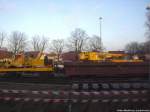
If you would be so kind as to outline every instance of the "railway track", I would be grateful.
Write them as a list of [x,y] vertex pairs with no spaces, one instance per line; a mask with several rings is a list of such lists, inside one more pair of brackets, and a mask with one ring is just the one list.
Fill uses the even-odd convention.
[[[80,88],[74,88],[76,87],[80,87],[80,84],[75,83],[68,85],[56,84],[52,84],[30,83],[24,83],[4,82],[0,82],[0,110],[2,110],[6,112],[27,112],[25,111],[34,112],[47,112],[51,111],[62,112],[73,112],[80,111],[80,112],[84,111],[88,112],[87,109],[91,112],[89,108],[90,108],[90,106],[100,105],[94,108],[98,108],[93,112],[109,112],[113,110],[129,108],[132,109],[147,109],[147,111],[150,107],[150,89],[145,87],[138,88],[137,84],[134,86],[137,88],[123,88],[119,89],[111,88],[106,88],[106,83],[102,86],[105,88],[93,89],[88,89],[87,87],[87,83],[82,85],[82,89]],[[150,84],[145,82],[143,84],[148,85]],[[93,88],[97,86],[93,85]],[[91,106],[92,110],[93,110],[93,106],[92,108]]]
[[60,84],[65,85],[66,83],[66,85],[71,83],[71,80],[67,79],[69,78],[61,77],[10,77],[12,78],[8,77],[9,78],[5,77],[0,77],[0,82],[5,82],[20,83],[37,83],[41,84],[39,83],[44,84]]
[[8,76],[0,76],[0,81],[3,81],[4,82],[8,80],[12,82],[22,82],[27,83],[25,82],[29,83],[27,82],[40,83],[61,83],[59,84],[63,83],[61,84],[65,83],[63,84],[67,83],[66,84],[70,82],[70,83],[77,82],[105,82],[109,81],[114,82],[135,82],[140,81],[138,82],[148,81],[148,77],[144,78],[146,77],[142,78],[144,77],[135,77],[137,78],[133,77],[132,78],[130,77],[117,77],[119,78],[109,77],[110,78],[106,77],[87,77],[89,76],[85,77],[65,77],[63,74],[62,76],[58,74],[55,75],[57,76],[47,76],[49,75],[45,76],[46,75],[42,76],[43,75],[39,76],[24,76],[18,75],[20,76],[11,75],[10,77]]
[[148,89],[150,88],[150,84],[148,80],[144,79],[133,80],[123,79],[112,79],[114,78],[106,79],[102,78],[90,79],[91,78],[85,79],[81,78],[81,79],[78,78],[74,79],[74,78],[72,79],[64,77],[52,77],[48,78],[28,77],[21,77],[17,78],[0,78],[0,82],[3,83],[12,83],[12,86],[15,83],[24,84],[22,85],[30,84],[34,84],[39,85],[37,84],[57,85],[64,86],[71,85],[71,88],[75,90],[88,90],[86,91],[93,90],[112,90],[110,89],[117,90],[121,90],[126,89],[130,90],[135,89]]
[[26,102],[35,102],[60,103],[84,103],[93,102],[91,103],[101,102],[105,103],[109,102],[113,103],[120,102],[149,102],[149,91],[145,90],[137,91],[138,90],[128,91],[124,90],[120,91],[110,91],[92,92],[81,92],[69,91],[71,92],[65,91],[38,91],[20,90],[8,90],[4,89],[6,90],[0,90],[0,94],[1,94],[0,100],[8,101],[12,101],[17,102],[17,101]]
[[141,109],[149,111],[150,109],[150,84],[148,80],[143,78],[133,79],[109,78],[81,78],[77,78],[55,77],[47,77],[49,78],[41,77],[13,77],[9,78],[5,77],[0,77],[0,111],[7,112],[78,112],[115,112],[124,109]]
[[[88,108],[89,110],[89,104],[92,105],[99,105],[96,111],[94,112],[99,112],[103,111],[104,112],[108,112],[113,109],[123,109],[129,107],[134,109],[138,107],[142,107],[139,109],[149,109],[150,97],[150,93],[149,89],[135,90],[137,89],[131,90],[125,90],[127,89],[121,90],[112,90],[88,91],[76,91],[72,89],[71,90],[71,86],[67,86],[40,84],[30,84],[10,83],[1,83],[0,86],[0,103],[4,105],[4,107],[0,107],[0,109],[2,109],[6,111],[6,106],[8,112],[11,112],[12,110],[20,112],[23,112],[24,110],[32,112],[47,112],[49,111],[70,112],[77,110],[77,108],[84,108],[83,110],[78,109],[78,111],[82,112],[84,109],[84,111]],[[15,107],[11,106],[15,104]],[[40,108],[39,108],[35,106],[40,106]],[[38,108],[38,110],[34,109]],[[54,105],[55,109],[53,107]],[[50,107],[52,108],[47,108]],[[97,111],[100,110],[102,111]]]
[[80,101],[84,103],[85,102],[90,102],[88,101],[96,102],[100,101],[105,102],[126,102],[131,101],[135,102],[140,101],[149,101],[150,91],[149,89],[145,89],[137,90],[139,89],[126,90],[128,89],[120,90],[112,90],[114,89],[107,90],[91,91],[87,91],[81,90],[83,91],[77,91],[73,89],[72,88],[71,86],[67,85],[54,85],[36,84],[28,84],[10,83],[1,83],[0,86],[0,99],[3,100],[10,101],[8,100],[19,101],[27,101],[40,102],[38,101],[49,102],[53,101],[56,102],[70,102],[70,101],[75,103],[76,102]]

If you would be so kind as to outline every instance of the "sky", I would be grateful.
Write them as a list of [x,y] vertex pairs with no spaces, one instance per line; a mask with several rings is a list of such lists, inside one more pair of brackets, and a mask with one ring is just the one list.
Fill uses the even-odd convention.
[[99,17],[102,17],[102,40],[104,45],[107,50],[122,50],[127,43],[134,41],[143,42],[146,38],[145,36],[146,28],[145,24],[146,20],[146,11],[147,13],[146,7],[150,2],[150,0],[0,0],[0,32],[3,31],[9,33],[13,31],[18,31],[25,32],[28,36],[30,38],[35,35],[43,35],[47,37],[51,40],[59,38],[67,39],[70,36],[70,32],[76,28],[80,28],[86,31],[89,36],[95,35],[99,35]]

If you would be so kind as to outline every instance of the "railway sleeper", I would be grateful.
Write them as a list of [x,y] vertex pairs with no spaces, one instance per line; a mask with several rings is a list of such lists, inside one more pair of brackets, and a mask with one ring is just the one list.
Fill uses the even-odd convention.
[[104,90],[102,89],[106,90],[110,90],[112,89],[117,90],[128,89],[132,90],[133,89],[150,89],[150,84],[148,83],[73,83],[72,85],[72,89],[75,90]]
[[10,96],[6,97],[0,98],[0,101],[9,102],[18,102],[23,103],[30,102],[39,103],[37,102],[42,103],[99,103],[97,102],[106,103],[139,103],[143,102],[148,103],[150,102],[150,100],[146,98],[122,98],[123,99],[119,98],[109,99],[108,98],[100,99],[74,99],[76,98],[69,99],[65,98],[67,99],[58,99],[42,98],[37,98],[23,97],[25,98],[17,97],[8,97]]

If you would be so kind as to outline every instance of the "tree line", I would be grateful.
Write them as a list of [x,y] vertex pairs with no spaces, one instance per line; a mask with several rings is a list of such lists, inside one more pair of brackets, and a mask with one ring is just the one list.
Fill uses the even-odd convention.
[[76,28],[71,32],[69,37],[65,40],[63,39],[59,39],[49,40],[50,38],[48,37],[37,35],[31,37],[30,40],[24,32],[16,31],[11,32],[11,34],[9,35],[4,32],[0,32],[0,48],[1,48],[5,47],[15,55],[16,54],[23,51],[40,51],[42,52],[47,51],[55,53],[59,59],[60,56],[64,50],[71,51],[78,53],[82,51],[103,51],[104,48],[100,37],[96,35],[91,36],[93,37],[88,36],[88,34],[84,30],[80,28]]
[[[4,32],[0,32],[0,48],[6,47],[6,48],[14,54],[16,54],[22,51],[39,51],[43,52],[46,50],[53,53],[57,54],[58,60],[64,49],[68,51],[73,51],[77,53],[81,52],[82,51],[98,51],[100,52],[105,50],[105,48],[100,37],[96,35],[94,35],[90,37],[84,30],[80,28],[76,28],[75,30],[70,33],[70,38],[69,36],[66,40],[62,39],[55,39],[51,41],[50,42],[48,37],[36,35],[31,37],[31,40],[28,40],[27,36],[24,32],[14,31],[9,35],[8,35]],[[143,54],[150,53],[150,36],[148,35],[147,39],[148,40],[142,43],[139,43],[135,41],[127,44],[125,47],[125,51],[132,55],[140,53],[141,54]],[[150,22],[148,23],[149,25],[150,23]],[[148,29],[149,33],[150,33],[150,32]]]

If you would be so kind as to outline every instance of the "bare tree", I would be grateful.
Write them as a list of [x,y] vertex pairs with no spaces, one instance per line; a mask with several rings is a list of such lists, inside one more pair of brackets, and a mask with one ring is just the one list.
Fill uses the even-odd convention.
[[71,50],[72,50],[76,52],[77,53],[81,52],[83,49],[88,38],[88,36],[85,31],[79,28],[77,28],[72,32],[71,33],[71,37],[70,35],[68,46],[70,51]]
[[39,36],[37,35],[33,37],[32,38],[31,44],[34,51],[44,51],[46,48],[48,41],[48,39],[47,38],[43,36],[42,38]]
[[17,54],[19,52],[24,51],[27,44],[27,41],[25,33],[20,32],[16,31],[12,32],[12,33],[9,38],[8,40],[9,42],[8,41],[8,46],[10,50],[11,51],[15,54]]
[[141,52],[141,45],[137,42],[132,42],[128,44],[127,44],[125,48],[125,49],[129,54],[133,55],[138,53]]
[[0,48],[2,48],[4,43],[4,41],[6,37],[6,33],[2,32],[0,32]]
[[138,55],[142,55],[149,54],[150,52],[150,40],[147,41],[142,43],[134,42],[132,42],[126,45],[125,50],[131,55],[137,54]]
[[51,44],[52,45],[51,48],[53,52],[57,55],[57,60],[60,61],[60,57],[63,51],[64,47],[64,40],[62,39],[56,39],[58,40],[53,40]]
[[90,52],[91,51],[99,51],[99,52],[104,50],[102,42],[100,37],[96,35],[93,35],[89,40],[88,44]]
[[141,50],[143,50],[145,54],[150,54],[150,40],[147,41],[142,44],[143,48],[142,46],[143,49]]

